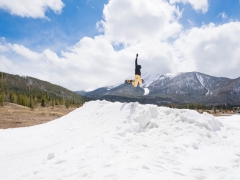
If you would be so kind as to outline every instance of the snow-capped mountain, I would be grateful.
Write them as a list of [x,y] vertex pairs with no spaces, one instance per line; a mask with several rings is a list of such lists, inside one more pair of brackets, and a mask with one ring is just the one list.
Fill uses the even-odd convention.
[[152,74],[146,73],[142,75],[144,81],[143,88],[139,87],[135,88],[133,86],[126,84],[122,84],[118,86],[114,86],[113,88],[103,87],[87,93],[84,95],[91,98],[102,99],[106,99],[116,101],[116,100],[121,101],[123,100],[134,101],[136,100],[142,103],[148,103],[150,102],[155,104],[178,103],[178,104],[185,103],[190,103],[211,104],[215,105],[220,104],[228,104],[235,105],[240,104],[240,78],[235,79],[231,79],[223,77],[216,77],[205,74],[198,72],[187,72],[183,73],[168,73],[163,75],[157,74]]

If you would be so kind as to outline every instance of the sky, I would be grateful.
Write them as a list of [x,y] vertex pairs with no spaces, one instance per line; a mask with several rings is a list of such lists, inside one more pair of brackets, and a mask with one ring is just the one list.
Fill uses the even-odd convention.
[[40,0],[36,1],[28,0],[0,0],[0,71],[23,76],[30,76],[59,85],[74,91],[81,90],[91,90],[101,87],[119,84],[124,82],[126,78],[134,78],[135,58],[137,52],[139,54],[138,63],[142,65],[142,73],[153,73],[160,74],[196,71],[219,77],[238,78],[240,63],[240,43],[239,39],[240,25],[240,0],[234,0],[157,0],[71,0]]

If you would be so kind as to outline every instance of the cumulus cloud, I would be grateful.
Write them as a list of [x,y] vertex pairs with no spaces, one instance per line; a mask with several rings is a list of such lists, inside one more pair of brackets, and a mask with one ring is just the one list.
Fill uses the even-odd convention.
[[108,39],[104,36],[97,36],[94,38],[85,37],[73,46],[68,48],[68,51],[62,52],[60,56],[48,49],[40,53],[34,52],[24,46],[15,44],[7,44],[3,45],[9,50],[1,53],[2,55],[0,58],[1,63],[0,70],[1,71],[7,72],[15,74],[31,76],[51,82],[73,90],[78,90],[82,89],[87,90],[91,90],[99,87],[123,83],[126,78],[134,78],[135,58],[135,54],[139,52],[139,62],[142,66],[143,72],[161,72],[165,73],[173,71],[172,69],[176,64],[175,62],[177,59],[173,57],[173,52],[170,44],[157,41],[151,41],[128,47],[120,51],[115,51]]
[[206,13],[208,9],[209,4],[208,1],[209,0],[170,0],[168,1],[172,4],[177,3],[184,3],[184,4],[188,3],[192,6],[194,10],[198,11],[202,11],[202,13]]
[[170,5],[168,2],[159,0],[140,0],[136,1],[122,0],[111,0],[104,8],[103,12],[104,16],[104,21],[101,21],[102,29],[107,37],[109,37],[112,42],[118,43],[129,44],[133,44],[141,42],[145,40],[154,39],[165,40],[170,37],[172,37],[178,33],[179,33],[182,27],[177,20],[181,14],[178,9],[174,6]]
[[[142,72],[157,73],[162,74],[172,72],[198,71],[212,75],[229,77],[233,78],[239,76],[240,43],[238,39],[240,28],[240,22],[232,22],[221,25],[217,25],[211,24],[184,30],[178,20],[181,14],[174,4],[170,4],[165,1],[157,0],[148,1],[146,0],[140,0],[136,2],[129,0],[110,0],[103,10],[104,20],[97,25],[102,24],[103,35],[99,35],[93,38],[87,37],[82,38],[79,42],[63,51],[60,55],[48,49],[42,52],[35,52],[28,48],[21,45],[6,43],[3,38],[0,42],[0,60],[1,62],[0,71],[8,72],[15,74],[31,76],[51,82],[73,90],[91,90],[99,87],[121,83],[127,78],[133,78],[135,65],[134,62],[136,53],[139,53],[139,62],[142,66]],[[124,45],[118,50],[114,49],[115,45]],[[204,9],[204,4],[198,9]],[[197,3],[197,1],[191,1],[191,3]]]
[[179,71],[187,70],[194,70],[213,75],[230,77],[234,78],[239,77],[239,72],[240,60],[240,42],[237,40],[239,35],[240,27],[240,22],[231,22],[221,25],[217,26],[212,23],[208,25],[205,25],[199,28],[192,28],[191,30],[183,32],[180,37],[176,41],[174,45],[175,49],[179,52],[179,59],[182,59],[182,62],[179,67]]
[[22,1],[16,0],[0,0],[0,8],[10,12],[13,15],[21,16],[21,17],[40,18],[45,18],[45,12],[49,9],[53,10],[56,13],[60,13],[64,5],[62,1],[60,0],[20,0]]

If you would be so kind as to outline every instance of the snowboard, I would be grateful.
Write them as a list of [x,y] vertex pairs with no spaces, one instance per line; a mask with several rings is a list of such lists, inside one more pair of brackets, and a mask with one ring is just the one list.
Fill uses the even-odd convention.
[[[125,84],[133,84],[131,83],[135,80],[125,80]],[[144,81],[142,78],[142,83],[143,85]]]

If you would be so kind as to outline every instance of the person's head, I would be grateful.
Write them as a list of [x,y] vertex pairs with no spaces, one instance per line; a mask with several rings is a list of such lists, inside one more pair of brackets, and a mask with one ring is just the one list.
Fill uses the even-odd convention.
[[141,69],[141,65],[138,65],[138,68]]

